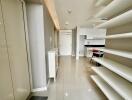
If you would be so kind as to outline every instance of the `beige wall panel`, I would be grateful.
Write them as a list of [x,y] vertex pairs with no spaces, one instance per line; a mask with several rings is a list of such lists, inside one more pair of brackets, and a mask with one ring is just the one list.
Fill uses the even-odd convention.
[[25,100],[29,94],[30,90],[29,80],[28,65],[27,58],[26,45],[25,38],[24,23],[23,18],[22,3],[18,0],[1,0],[4,18],[5,26],[6,36],[8,47],[9,52],[9,56],[11,68],[11,70],[13,78],[13,86],[14,90],[15,100]]
[[2,18],[1,4],[0,6],[0,100],[14,100],[13,92],[12,83],[10,70],[9,65],[9,61],[8,57],[6,41],[5,37],[4,26]]

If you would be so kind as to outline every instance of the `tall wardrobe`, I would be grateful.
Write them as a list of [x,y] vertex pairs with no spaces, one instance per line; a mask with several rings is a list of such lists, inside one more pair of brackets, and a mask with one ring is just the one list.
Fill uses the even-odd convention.
[[0,100],[26,100],[30,92],[29,72],[28,69],[28,60],[26,42],[26,35],[24,21],[23,5],[22,0],[0,0]]

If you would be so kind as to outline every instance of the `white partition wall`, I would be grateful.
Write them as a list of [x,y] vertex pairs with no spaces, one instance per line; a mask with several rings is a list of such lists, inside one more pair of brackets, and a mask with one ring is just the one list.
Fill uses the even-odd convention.
[[33,91],[40,90],[45,90],[46,88],[46,73],[45,56],[45,49],[44,32],[44,24],[43,9],[43,5],[39,4],[28,4],[27,7],[28,24],[29,34],[30,49],[31,55],[32,76],[33,84],[33,88],[32,86]]

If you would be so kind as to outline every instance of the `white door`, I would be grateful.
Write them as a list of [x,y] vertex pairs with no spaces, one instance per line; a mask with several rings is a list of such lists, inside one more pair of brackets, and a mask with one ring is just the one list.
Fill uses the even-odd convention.
[[59,51],[60,55],[66,55],[64,56],[68,55],[71,55],[72,53],[72,32],[60,32],[59,35]]

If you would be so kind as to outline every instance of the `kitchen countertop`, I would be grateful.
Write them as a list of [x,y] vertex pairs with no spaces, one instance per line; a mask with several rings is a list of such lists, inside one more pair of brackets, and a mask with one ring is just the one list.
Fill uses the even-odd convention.
[[105,45],[83,45],[86,47],[105,47]]

